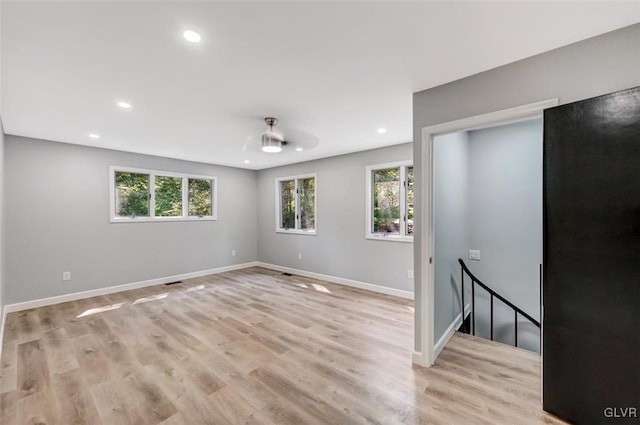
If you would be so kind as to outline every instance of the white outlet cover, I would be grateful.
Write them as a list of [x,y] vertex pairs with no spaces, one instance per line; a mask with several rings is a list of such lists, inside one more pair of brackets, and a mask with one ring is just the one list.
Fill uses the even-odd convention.
[[408,277],[409,279],[413,279],[414,277],[414,271],[413,269],[409,269],[408,272]]
[[236,250],[232,250],[231,253],[232,256],[236,256]]
[[469,250],[469,259],[472,260],[480,261],[481,257],[481,255],[480,250]]

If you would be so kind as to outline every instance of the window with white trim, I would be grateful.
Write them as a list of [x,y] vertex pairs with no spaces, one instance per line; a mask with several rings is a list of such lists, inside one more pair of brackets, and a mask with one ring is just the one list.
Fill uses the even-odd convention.
[[111,166],[110,171],[110,216],[111,222],[206,220],[216,220],[217,198],[216,178],[212,176],[207,176]]
[[375,165],[366,167],[367,195],[367,222],[366,237],[372,239],[404,241],[413,242],[414,198],[414,178],[413,165],[411,161],[399,162]]
[[276,232],[295,233],[316,235],[316,178],[315,174],[276,178]]

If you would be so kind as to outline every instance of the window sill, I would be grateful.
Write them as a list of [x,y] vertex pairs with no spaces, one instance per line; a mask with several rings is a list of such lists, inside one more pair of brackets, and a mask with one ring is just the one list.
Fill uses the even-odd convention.
[[365,238],[370,240],[387,241],[394,242],[413,243],[415,239],[411,236],[412,237],[404,236],[391,236],[393,235],[385,236],[372,234],[368,234]]
[[155,222],[182,222],[205,221],[216,221],[217,218],[209,216],[204,216],[202,217],[144,217],[130,218],[126,217],[120,218],[111,218],[110,221],[112,223],[120,223]]
[[292,230],[280,229],[276,229],[276,233],[290,234],[305,235],[313,236],[317,236],[317,231]]

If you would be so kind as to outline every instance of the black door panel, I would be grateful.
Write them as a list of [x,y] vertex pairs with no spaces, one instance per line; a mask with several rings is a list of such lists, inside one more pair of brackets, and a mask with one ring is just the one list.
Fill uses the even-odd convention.
[[585,424],[640,424],[640,110],[640,88],[635,88],[546,110],[544,116],[544,244],[543,405],[546,410],[574,423]]

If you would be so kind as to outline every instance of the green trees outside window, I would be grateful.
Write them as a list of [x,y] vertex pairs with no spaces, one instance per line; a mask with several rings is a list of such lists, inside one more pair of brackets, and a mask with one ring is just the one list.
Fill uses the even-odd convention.
[[393,239],[398,239],[410,241],[414,232],[414,169],[410,162],[402,162],[367,167],[368,195],[369,208],[368,219],[368,230],[367,237],[374,238],[389,236]]
[[150,170],[124,169],[117,169],[112,166],[112,218],[116,221],[126,221],[138,218],[149,220],[158,219],[215,219],[215,177],[192,176],[173,173],[161,174]]
[[298,231],[308,233],[314,233],[316,228],[315,205],[315,177],[304,176],[297,178],[289,178],[277,179],[278,200],[279,204],[278,230],[293,231]]
[[300,228],[306,230],[311,229],[315,229],[315,178],[299,179],[300,205]]
[[155,176],[155,216],[160,217],[178,217],[182,215],[182,177]]
[[188,188],[189,199],[188,203],[189,209],[189,216],[212,216],[212,184],[211,180],[195,179],[190,178],[188,181],[189,189]]
[[406,180],[407,184],[406,193],[406,235],[413,235],[414,229],[414,170],[413,166],[408,166],[406,173],[407,173]]
[[126,172],[115,172],[115,204],[116,215],[120,217],[149,217],[149,202],[150,198],[149,185],[150,176],[145,174],[132,173]]
[[296,195],[295,180],[280,181],[281,215],[280,225],[282,229],[295,229],[296,218],[295,207]]
[[399,234],[400,224],[400,168],[392,168],[373,171],[373,233]]

